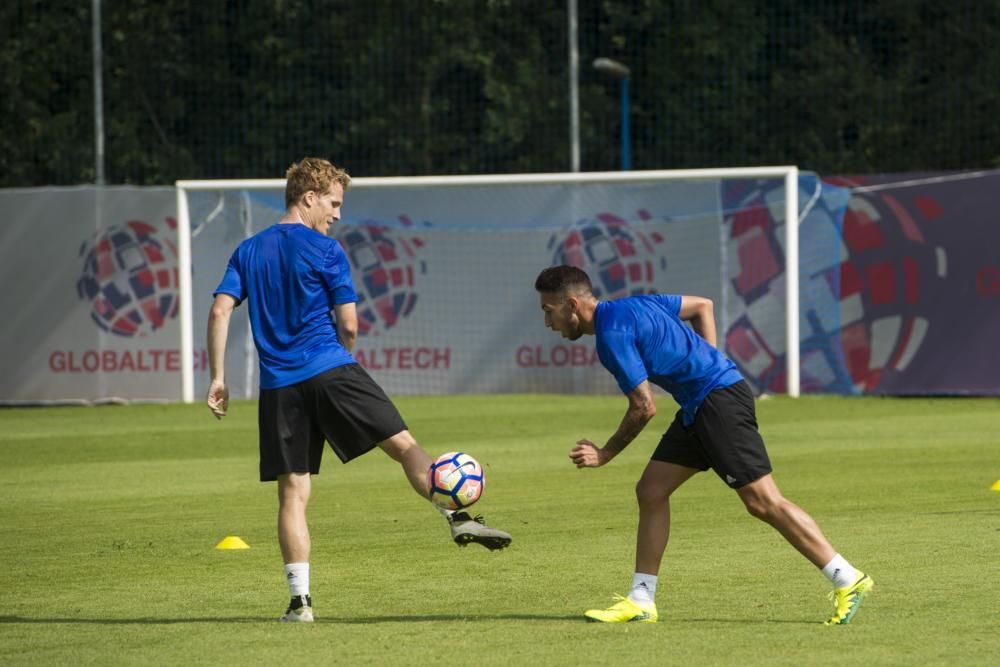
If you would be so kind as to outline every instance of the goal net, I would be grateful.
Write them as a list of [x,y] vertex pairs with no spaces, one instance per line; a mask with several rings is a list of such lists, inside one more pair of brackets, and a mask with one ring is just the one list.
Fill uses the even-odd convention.
[[[590,274],[600,299],[655,292],[703,295],[715,300],[719,342],[759,393],[826,390],[845,376],[838,342],[840,225],[849,194],[793,167],[500,176],[355,179],[346,194],[342,221],[330,230],[347,251],[359,300],[360,333],[354,356],[390,394],[500,393],[505,392],[614,393],[617,385],[596,359],[592,340],[567,341],[545,328],[533,284],[541,268],[562,263],[578,265]],[[181,308],[182,352],[188,359],[205,354],[204,332],[213,292],[235,247],[244,239],[278,221],[283,212],[283,180],[254,181],[182,181],[177,183],[181,294],[191,293]],[[258,366],[244,306],[234,315],[227,347],[226,374],[233,398],[252,398],[256,393]],[[188,372],[183,384],[185,401],[205,393],[209,377]]]

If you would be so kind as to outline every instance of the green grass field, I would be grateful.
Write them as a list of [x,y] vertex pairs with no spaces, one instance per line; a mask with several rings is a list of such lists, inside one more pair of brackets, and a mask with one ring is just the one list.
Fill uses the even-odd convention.
[[[635,523],[633,485],[674,411],[669,398],[660,397],[661,414],[629,449],[604,469],[576,470],[566,455],[579,436],[602,442],[617,424],[626,405],[622,397],[488,396],[402,398],[397,402],[417,438],[432,454],[461,448],[487,466],[488,490],[476,509],[515,537],[511,549],[495,553],[453,545],[443,518],[410,490],[397,466],[377,451],[343,467],[329,449],[309,507],[313,540],[312,585],[317,623],[293,627],[274,622],[288,600],[275,534],[275,485],[256,482],[256,405],[235,402],[227,419],[218,424],[201,405],[15,409],[0,410],[2,538],[0,542],[0,664],[121,664],[566,665],[692,665],[995,664],[1000,658],[1000,492],[989,489],[1000,477],[1000,401],[980,399],[773,398],[757,405],[779,487],[815,517],[840,553],[875,577],[876,588],[850,626],[827,628],[821,624],[830,611],[827,581],[771,529],[747,515],[735,494],[710,473],[695,477],[673,498],[673,531],[659,581],[660,624],[585,624],[581,612],[627,592],[631,580]],[[242,537],[251,549],[221,552],[213,546],[228,534]]]

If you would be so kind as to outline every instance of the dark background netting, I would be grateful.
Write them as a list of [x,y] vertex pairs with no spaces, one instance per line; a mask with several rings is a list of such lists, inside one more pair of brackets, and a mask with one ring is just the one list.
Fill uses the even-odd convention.
[[[101,0],[107,183],[164,184],[179,178],[278,177],[290,162],[308,154],[327,156],[359,176],[541,172],[570,170],[568,3],[521,0],[374,0],[362,3],[293,0]],[[612,170],[620,168],[619,83],[590,66],[595,57],[612,57],[630,67],[633,169],[795,164],[823,173],[866,173],[983,168],[1000,165],[1000,2],[757,0],[742,3],[688,0],[579,2],[579,78],[581,169]],[[13,0],[0,4],[0,74],[3,78],[0,187],[93,183],[95,176],[94,108],[90,3],[77,0]]]

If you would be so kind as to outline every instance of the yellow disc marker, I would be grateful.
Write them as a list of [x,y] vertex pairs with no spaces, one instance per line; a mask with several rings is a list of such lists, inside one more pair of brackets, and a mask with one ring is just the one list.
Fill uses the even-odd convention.
[[1000,491],[1000,480],[996,481],[991,487],[992,490],[996,491]]
[[227,536],[217,544],[215,548],[221,550],[248,549],[250,548],[239,536]]

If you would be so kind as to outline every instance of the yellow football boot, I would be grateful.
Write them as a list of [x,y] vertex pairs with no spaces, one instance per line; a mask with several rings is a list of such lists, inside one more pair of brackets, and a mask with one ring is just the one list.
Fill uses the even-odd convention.
[[589,622],[619,623],[624,622],[658,622],[658,612],[655,604],[641,605],[627,598],[615,596],[618,602],[606,609],[595,609],[586,611],[585,616]]
[[835,604],[835,609],[831,618],[825,622],[825,625],[840,625],[849,623],[857,611],[864,598],[875,587],[872,578],[859,571],[857,580],[849,587],[835,589],[828,595]]

